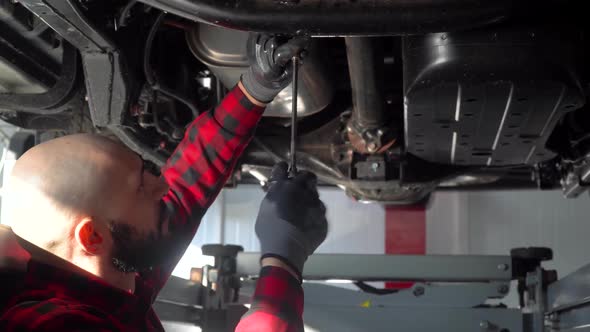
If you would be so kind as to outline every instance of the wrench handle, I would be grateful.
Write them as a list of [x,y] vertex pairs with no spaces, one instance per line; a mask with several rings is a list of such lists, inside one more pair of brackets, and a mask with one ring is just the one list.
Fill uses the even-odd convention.
[[297,120],[298,100],[297,96],[298,92],[298,77],[299,57],[295,55],[292,59],[292,64],[293,68],[292,73],[292,99],[291,122],[291,130],[290,153],[290,160],[289,175],[292,177],[296,175],[297,171],[296,149],[297,129]]

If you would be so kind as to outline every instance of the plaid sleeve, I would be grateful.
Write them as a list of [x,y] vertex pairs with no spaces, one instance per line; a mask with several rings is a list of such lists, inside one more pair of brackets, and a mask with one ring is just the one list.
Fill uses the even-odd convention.
[[12,308],[1,316],[0,323],[1,331],[6,332],[28,331],[33,332],[83,331],[88,332],[117,332],[125,330],[120,326],[116,326],[114,322],[110,321],[105,314],[94,308],[81,305],[72,305],[61,303],[60,300],[51,299],[46,301],[36,302],[25,302]]
[[303,311],[303,291],[299,282],[288,272],[281,268],[269,266],[262,268],[250,310],[243,316],[235,331],[240,332],[295,332],[303,331],[303,323],[302,319]]
[[213,112],[202,113],[187,129],[185,136],[161,172],[170,186],[170,192],[163,198],[167,212],[169,232],[178,236],[178,253],[165,265],[140,276],[144,286],[150,290],[151,302],[168,279],[173,269],[194,237],[201,219],[224,185],[231,174],[237,161],[250,141],[265,108],[253,104],[237,85],[226,96]]

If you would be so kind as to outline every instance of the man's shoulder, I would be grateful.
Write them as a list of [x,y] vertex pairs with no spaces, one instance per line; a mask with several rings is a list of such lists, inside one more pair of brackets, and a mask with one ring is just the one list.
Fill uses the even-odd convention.
[[40,301],[26,301],[20,302],[12,306],[5,311],[0,318],[0,330],[8,332],[13,331],[45,331],[49,332],[54,331],[91,331],[102,332],[119,331],[117,324],[113,321],[111,316],[95,307],[78,303],[64,299],[53,298]]

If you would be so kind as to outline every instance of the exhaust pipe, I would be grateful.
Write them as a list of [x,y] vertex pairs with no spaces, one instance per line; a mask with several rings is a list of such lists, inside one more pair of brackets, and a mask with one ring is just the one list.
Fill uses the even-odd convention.
[[385,115],[383,111],[383,76],[383,49],[382,44],[374,43],[372,38],[368,37],[346,37],[345,40],[352,93],[352,100],[353,108],[351,120],[355,127],[363,130],[380,128],[385,125]]
[[388,122],[388,115],[384,110],[383,85],[384,57],[382,44],[374,42],[374,38],[368,37],[345,37],[352,96],[352,113],[347,128],[348,137],[354,150],[360,153],[371,154],[379,153],[385,150],[395,143],[392,133],[387,126]]
[[341,36],[358,35],[399,35],[460,30],[474,28],[503,20],[514,12],[516,6],[523,6],[531,3],[527,1],[499,0],[428,0],[424,1],[392,0],[280,0],[138,0],[146,4],[188,19],[240,30],[276,33]]

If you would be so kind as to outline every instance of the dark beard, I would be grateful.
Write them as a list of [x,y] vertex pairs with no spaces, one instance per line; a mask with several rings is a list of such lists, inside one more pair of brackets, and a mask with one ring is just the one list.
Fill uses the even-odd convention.
[[144,235],[139,233],[135,227],[126,223],[113,221],[109,223],[109,228],[113,239],[112,262],[116,269],[125,273],[139,273],[149,271],[156,267],[163,265],[174,260],[178,256],[179,250],[179,240],[170,235],[163,237],[161,231],[155,232],[155,231]]

